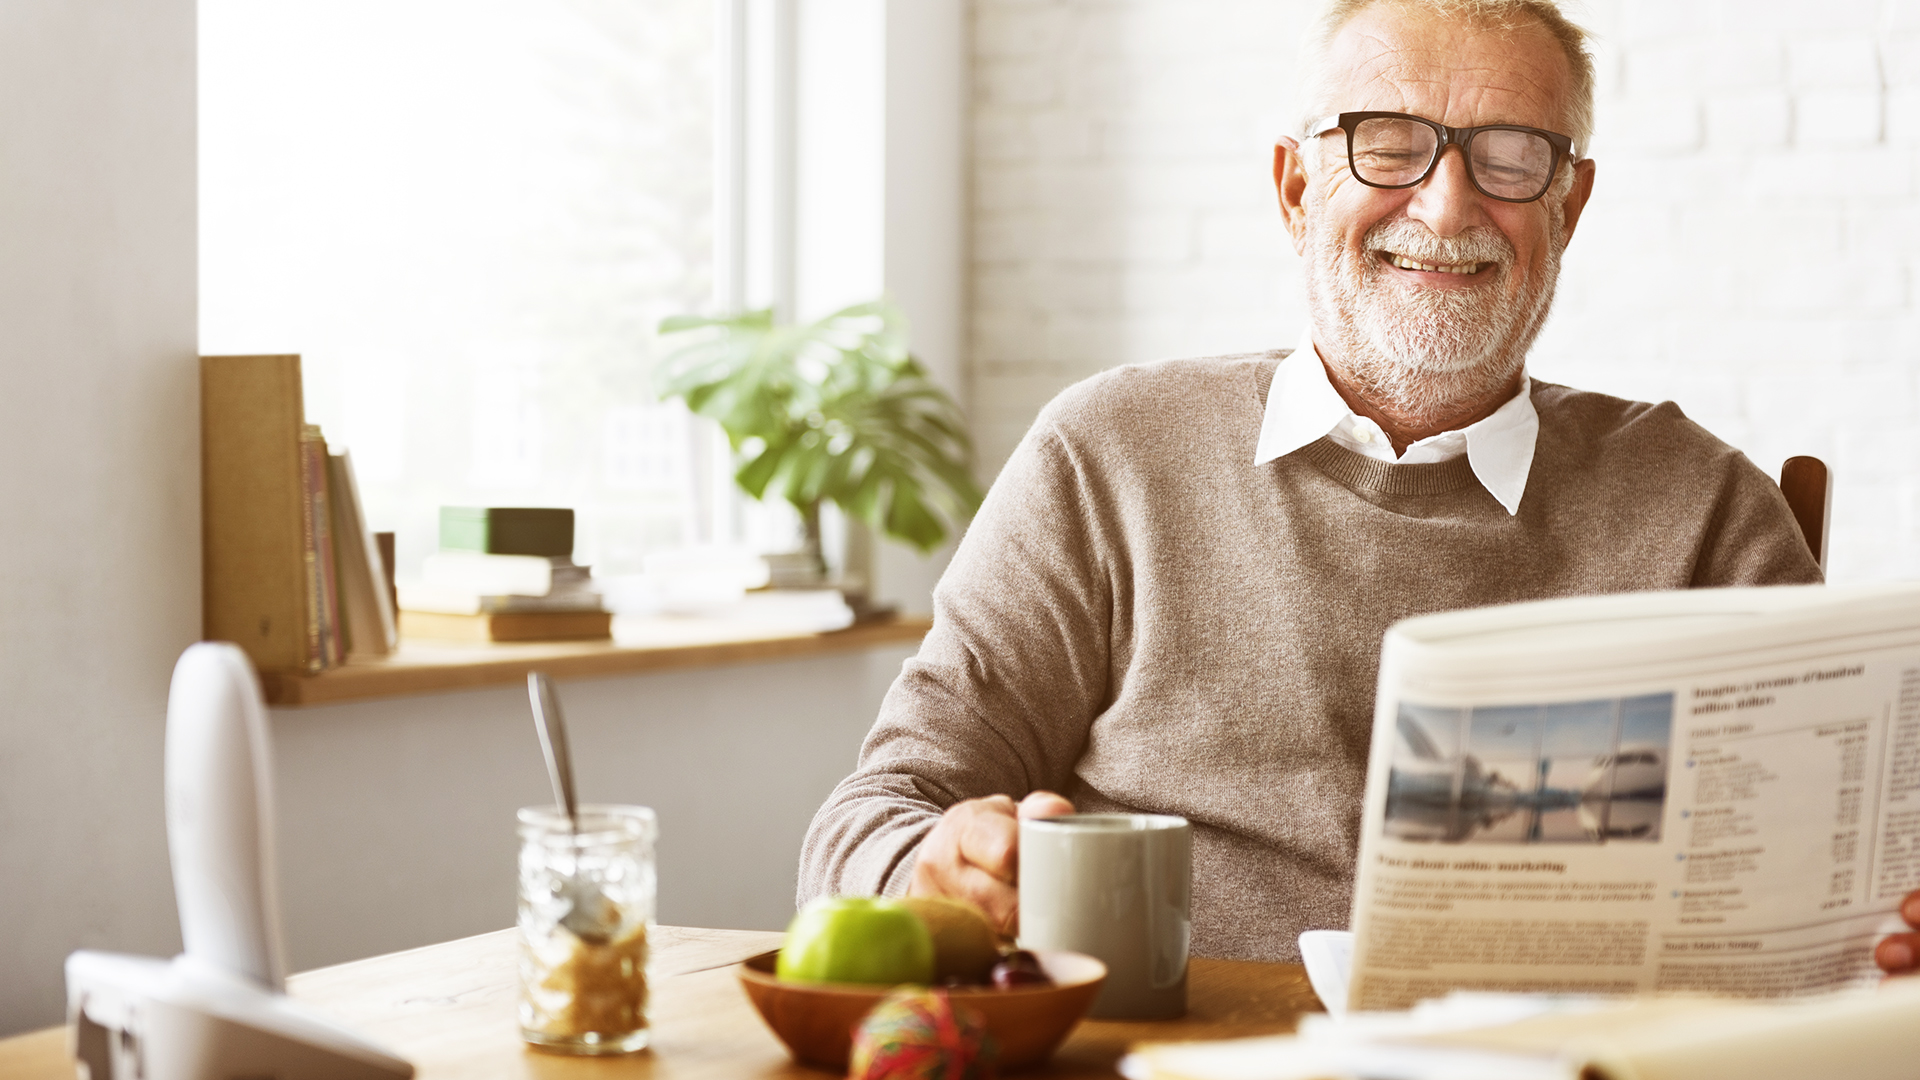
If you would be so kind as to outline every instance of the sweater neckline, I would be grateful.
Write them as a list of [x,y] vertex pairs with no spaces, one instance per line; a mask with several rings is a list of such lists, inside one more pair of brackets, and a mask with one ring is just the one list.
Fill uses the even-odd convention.
[[[1478,481],[1465,454],[1444,462],[1405,465],[1382,462],[1347,449],[1325,436],[1279,459],[1297,457],[1309,463],[1336,481],[1352,489],[1371,491],[1386,496],[1409,496],[1445,494],[1476,485]],[[1279,361],[1288,350],[1270,355],[1256,366],[1256,395],[1263,408]]]
[[1352,451],[1324,436],[1287,456],[1301,458],[1344,486],[1390,496],[1440,495],[1477,485],[1478,481],[1465,454],[1443,462],[1404,465],[1383,462]]

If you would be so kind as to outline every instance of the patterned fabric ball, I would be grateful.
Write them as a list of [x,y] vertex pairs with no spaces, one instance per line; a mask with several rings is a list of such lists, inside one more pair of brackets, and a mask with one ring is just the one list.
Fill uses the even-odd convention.
[[878,1003],[855,1029],[849,1065],[849,1080],[994,1080],[997,1047],[977,1011],[953,1005],[944,989],[898,991]]

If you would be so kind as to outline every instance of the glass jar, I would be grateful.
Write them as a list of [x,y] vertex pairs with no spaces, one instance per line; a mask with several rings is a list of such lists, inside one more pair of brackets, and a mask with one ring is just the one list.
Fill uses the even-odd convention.
[[648,969],[656,906],[656,817],[650,808],[620,805],[579,806],[577,832],[558,806],[525,807],[518,812],[520,838],[518,926],[521,946],[519,965],[521,1032],[527,1042],[561,1052],[592,1055],[628,1053],[646,1047],[650,1040]]

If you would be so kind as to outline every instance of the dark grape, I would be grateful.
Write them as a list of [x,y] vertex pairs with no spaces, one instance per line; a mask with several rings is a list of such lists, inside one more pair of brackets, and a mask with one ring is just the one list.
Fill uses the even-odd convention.
[[1018,987],[1050,985],[1052,981],[1046,974],[1033,954],[1024,950],[1017,950],[1008,954],[992,968],[990,977],[993,985],[999,989],[1010,989]]

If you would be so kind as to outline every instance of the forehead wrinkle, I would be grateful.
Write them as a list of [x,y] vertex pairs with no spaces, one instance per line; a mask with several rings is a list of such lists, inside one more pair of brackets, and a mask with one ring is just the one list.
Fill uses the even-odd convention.
[[1564,99],[1559,87],[1544,81],[1527,77],[1528,73],[1511,68],[1472,69],[1475,78],[1452,83],[1448,97],[1449,113],[1470,120],[1475,124],[1512,123],[1557,129],[1566,126],[1557,119],[1565,115]]
[[1516,123],[1558,129],[1564,127],[1571,71],[1556,42],[1540,28],[1528,27],[1507,32],[1454,26],[1445,26],[1438,43],[1406,41],[1412,28],[1389,23],[1390,33],[1357,19],[1342,30],[1332,53],[1347,74],[1339,93],[1358,96],[1330,103],[1339,110],[1380,106],[1381,96],[1417,113],[1440,102],[1444,114],[1429,117],[1456,127],[1492,123]]

